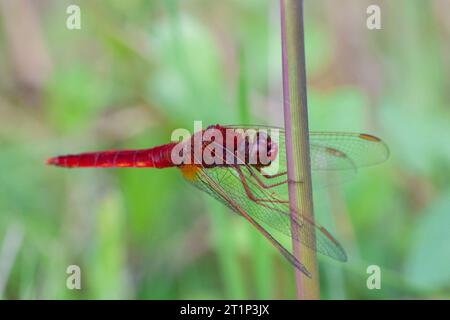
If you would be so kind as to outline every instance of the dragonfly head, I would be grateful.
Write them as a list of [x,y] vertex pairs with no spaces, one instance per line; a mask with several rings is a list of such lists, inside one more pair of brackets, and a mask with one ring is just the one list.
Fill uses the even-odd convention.
[[271,162],[275,160],[278,154],[278,144],[274,142],[272,138],[266,133],[262,131],[257,131],[255,138],[249,147],[250,155],[250,159],[257,159],[256,164],[259,166],[267,166],[271,164]]

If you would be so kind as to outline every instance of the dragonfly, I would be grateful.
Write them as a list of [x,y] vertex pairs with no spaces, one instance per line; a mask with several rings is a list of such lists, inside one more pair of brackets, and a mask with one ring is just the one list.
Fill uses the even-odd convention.
[[[310,249],[342,262],[347,261],[347,256],[343,247],[329,231],[301,212],[292,215],[288,194],[288,181],[285,144],[285,132],[282,128],[263,126],[217,125],[208,127],[179,142],[173,142],[147,149],[133,150],[114,150],[65,155],[48,159],[46,164],[68,168],[178,168],[186,180],[199,189],[221,202],[249,222],[272,243],[289,262],[308,277],[312,277],[310,271],[282,243],[275,234],[284,235]],[[309,132],[310,164],[314,177],[321,173],[346,174],[355,172],[358,168],[374,165],[385,161],[389,155],[389,147],[379,138],[370,134],[343,132]],[[292,232],[293,228],[297,228],[298,232]]]

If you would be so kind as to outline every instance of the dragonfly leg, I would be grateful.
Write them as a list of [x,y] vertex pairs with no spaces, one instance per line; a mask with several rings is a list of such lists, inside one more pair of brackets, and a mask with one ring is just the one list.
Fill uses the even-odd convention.
[[235,166],[236,171],[237,171],[244,188],[245,191],[248,197],[253,201],[262,205],[261,202],[282,203],[289,203],[289,201],[278,199],[271,199],[257,198],[252,192],[241,169],[239,166]]
[[271,179],[283,176],[287,174],[287,171],[276,174],[270,175],[271,174],[266,174],[262,172],[262,168],[257,168],[258,172],[260,172],[265,178],[270,179]]
[[[276,187],[287,183],[287,180],[284,180],[280,182],[272,184],[268,184],[264,183],[261,179],[253,170],[250,166],[247,166],[247,168],[250,173],[255,179],[260,186],[266,189],[268,189]],[[263,176],[270,179],[270,178],[274,178],[282,176],[286,174],[287,173],[282,173],[274,175],[264,175],[261,171],[260,169],[257,169]]]
[[[289,204],[289,201],[285,200],[277,199],[276,198],[270,199],[259,198],[254,195],[251,190],[247,182],[247,180],[239,166],[234,167],[238,173],[239,176],[242,183],[247,196],[249,197],[249,199],[253,201],[259,205],[270,209],[278,212],[285,215],[287,213],[285,212],[276,207],[272,206],[266,203],[274,203]],[[295,223],[300,227],[303,227],[303,222],[300,221],[296,219],[294,219]],[[292,220],[295,217],[291,217]]]
[[[274,184],[267,184],[262,181],[260,177],[259,178],[252,169],[250,166],[247,167],[250,173],[255,179],[262,188],[268,189],[276,187],[287,183],[288,179],[282,181]],[[257,168],[258,172],[259,172],[266,178],[270,179],[282,176],[287,174],[287,172],[283,172],[278,174],[272,175],[267,175],[263,173],[262,172],[260,168]],[[297,181],[294,183],[301,183],[301,181],[297,182]]]

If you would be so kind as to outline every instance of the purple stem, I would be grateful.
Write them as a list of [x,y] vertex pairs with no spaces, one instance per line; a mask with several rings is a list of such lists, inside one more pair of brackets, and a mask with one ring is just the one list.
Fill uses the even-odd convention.
[[[286,136],[286,147],[287,167],[289,186],[289,196],[292,221],[301,221],[299,214],[300,205],[304,215],[313,218],[312,194],[309,152],[309,138],[307,104],[304,41],[303,14],[303,0],[280,0],[281,31],[282,41],[283,92],[284,96],[284,116]],[[297,299],[319,299],[319,289],[318,276],[315,254],[308,253],[302,250],[301,244],[295,240],[299,238],[299,231],[296,223],[291,223],[293,255],[300,261],[304,258],[310,263],[304,264],[314,276],[312,280],[305,277],[300,271],[296,270]],[[301,184],[294,182],[301,180]],[[285,10],[293,10],[288,12]]]

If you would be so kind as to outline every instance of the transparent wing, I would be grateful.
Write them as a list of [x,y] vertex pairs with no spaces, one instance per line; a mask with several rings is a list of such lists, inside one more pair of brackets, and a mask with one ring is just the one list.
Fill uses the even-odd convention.
[[[286,177],[285,133],[283,129],[274,127],[255,126],[224,126],[233,129],[250,130],[263,130],[278,144],[278,155],[271,165],[260,171],[251,166],[246,165],[234,166],[196,167],[195,174],[185,175],[192,184],[209,194],[254,224],[280,251],[291,263],[308,275],[308,271],[278,242],[261,225],[270,227],[314,250],[340,261],[346,261],[347,257],[342,247],[327,230],[300,214],[298,220],[292,221],[289,207]],[[388,159],[389,151],[385,143],[378,138],[370,135],[357,133],[323,132],[310,132],[311,166],[313,170],[313,178],[332,170],[334,176],[348,176],[356,172],[357,168],[376,164]],[[291,223],[296,224],[299,231],[298,235],[292,235],[291,228]],[[209,147],[220,149],[220,145],[212,143]],[[223,149],[223,153],[233,154],[230,150]]]
[[[291,231],[291,218],[288,199],[281,193],[277,193],[278,189],[285,189],[287,184],[282,182],[270,185],[271,180],[250,166],[241,165],[236,167],[226,166],[218,166],[210,168],[199,167],[195,174],[188,179],[192,184],[211,195],[239,214],[243,212],[259,223],[274,229],[287,236],[293,238],[309,248],[340,261],[346,261],[347,257],[342,247],[327,230],[300,214],[300,218],[292,223],[297,225],[299,232],[293,237]],[[213,143],[209,147],[213,145],[217,150],[223,147]],[[223,149],[223,154],[232,153],[228,149]]]
[[311,278],[312,276],[305,266],[296,258],[279,242],[257,221],[253,217],[245,211],[245,208],[239,205],[241,199],[236,199],[235,194],[231,194],[228,192],[228,187],[224,187],[231,171],[224,168],[217,168],[204,170],[204,168],[197,168],[195,176],[185,176],[189,182],[190,182],[196,187],[210,195],[221,202],[235,212],[241,215],[256,227],[280,252],[287,260],[306,275]]
[[[372,135],[360,133],[338,132],[310,132],[310,140],[311,166],[312,170],[347,170],[354,171],[358,168],[374,165],[385,161],[389,156],[389,150],[386,144],[380,139]],[[272,137],[278,138],[279,155],[280,169],[285,168],[286,157],[285,146],[285,131],[281,128],[266,126],[235,126],[231,125],[226,127],[235,129],[250,130],[248,129],[265,130]]]
[[[386,144],[380,139],[371,135],[359,133],[331,132],[310,132],[311,155],[312,167],[313,170],[343,170],[369,166],[378,164],[386,160],[389,156],[389,150]],[[326,153],[325,162],[321,161],[321,157],[316,150],[320,149]],[[347,159],[350,161],[341,161]]]

